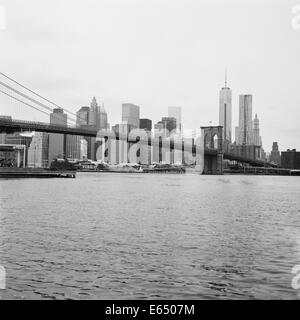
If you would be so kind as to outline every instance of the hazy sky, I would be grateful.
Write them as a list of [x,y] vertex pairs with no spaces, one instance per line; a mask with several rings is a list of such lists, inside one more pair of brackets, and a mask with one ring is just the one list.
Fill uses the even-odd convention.
[[[141,117],[151,118],[155,122],[167,114],[168,106],[182,106],[184,127],[193,129],[210,123],[218,124],[218,107],[219,91],[224,82],[224,69],[228,69],[228,83],[233,91],[233,132],[238,120],[238,95],[244,93],[253,94],[253,117],[256,112],[260,119],[264,148],[269,151],[273,141],[278,141],[280,149],[295,148],[300,149],[300,80],[300,30],[293,29],[291,23],[293,6],[300,4],[300,0],[200,1],[196,0],[38,0],[0,0],[0,4],[6,8],[7,16],[6,30],[0,30],[0,71],[9,75],[59,104],[75,112],[83,105],[88,105],[95,94],[99,102],[104,102],[110,124],[121,121],[121,103],[130,102],[141,105]],[[11,114],[14,118],[47,121],[47,117],[28,108],[19,106],[0,94],[0,114]]]

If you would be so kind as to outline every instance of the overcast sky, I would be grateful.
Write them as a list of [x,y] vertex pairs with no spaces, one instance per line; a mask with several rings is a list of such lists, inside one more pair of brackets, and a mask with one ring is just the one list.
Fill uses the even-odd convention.
[[[7,74],[66,108],[75,112],[83,105],[88,105],[94,94],[99,102],[104,102],[111,125],[121,120],[121,104],[129,101],[141,106],[141,117],[151,118],[155,122],[167,114],[168,106],[182,106],[184,127],[193,129],[210,123],[218,124],[218,107],[219,91],[224,83],[224,69],[228,69],[228,84],[233,92],[233,132],[238,120],[238,94],[253,94],[253,116],[257,113],[260,119],[264,148],[269,152],[273,141],[278,141],[280,149],[295,148],[300,149],[300,81],[300,30],[293,29],[291,23],[293,6],[300,4],[300,0],[238,0],[234,1],[166,0],[16,0],[0,0],[0,4],[6,8],[7,16],[6,30],[0,30],[0,71]],[[22,119],[46,121],[47,117],[28,108],[19,106],[0,94],[0,114],[9,114],[16,118]]]

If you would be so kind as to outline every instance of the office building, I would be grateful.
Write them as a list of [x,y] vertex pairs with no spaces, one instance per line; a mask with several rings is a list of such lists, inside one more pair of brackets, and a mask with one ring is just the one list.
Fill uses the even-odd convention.
[[84,137],[72,135],[67,135],[66,144],[66,157],[69,159],[81,159],[81,140]]
[[299,150],[297,153],[296,149],[289,150],[289,149],[286,151],[281,153],[281,167],[284,168],[289,169],[293,169],[300,170],[300,154]]
[[[51,161],[57,158],[62,158],[67,155],[65,155],[65,141],[64,143],[65,138],[63,134],[59,134],[51,133],[49,135],[49,152],[48,163],[49,167],[51,165]],[[54,112],[50,114],[50,124],[54,125],[63,126],[67,126],[67,115],[61,108],[57,108],[52,111]]]
[[140,119],[140,129],[145,130],[148,140],[144,141],[145,142],[140,144],[139,162],[142,164],[151,164],[152,162],[152,148],[149,144],[150,138],[151,140],[152,124],[152,120],[148,119]]
[[143,118],[144,119],[140,119],[139,124],[139,128],[142,129],[146,130],[147,132],[152,131],[152,120]]
[[80,108],[80,109],[76,114],[76,125],[77,127],[86,126],[89,124],[89,116],[90,108],[88,106],[84,106]]
[[171,134],[175,135],[176,133],[177,124],[176,119],[175,117],[162,117],[161,123],[162,122],[164,127],[168,132],[168,136],[172,135]]
[[176,120],[176,130],[177,134],[182,135],[182,129],[183,131],[182,124],[182,114],[181,107],[171,106],[169,107],[168,108],[168,117],[177,119]]
[[226,141],[230,143],[232,142],[232,93],[231,89],[227,86],[227,73],[225,76],[225,85],[221,90],[219,96],[219,125],[223,127],[223,141]]
[[255,117],[253,121],[253,144],[257,146],[261,146],[262,144],[260,143],[262,143],[260,135],[259,118],[258,120],[257,114],[255,114]]
[[122,122],[125,123],[126,123],[131,126],[132,130],[134,128],[139,128],[140,112],[140,107],[136,105],[129,103],[125,104],[122,104]]
[[116,125],[112,127],[112,129],[115,133],[118,136],[125,139],[120,139],[116,141],[115,146],[115,150],[111,149],[111,156],[117,164],[124,163],[128,163],[128,154],[130,146],[130,144],[125,140],[132,129],[131,125],[130,125],[126,122],[124,123],[116,124]]
[[[109,128],[107,113],[103,105],[105,104],[99,105],[95,97],[93,97],[91,102],[90,107],[84,106],[77,112],[77,126],[83,129],[100,131],[98,130],[105,130]],[[83,137],[87,143],[87,158],[92,160],[96,160],[96,156],[98,144],[96,142],[96,138],[92,137]],[[83,153],[79,152],[81,143],[79,139],[77,139],[77,142],[73,141],[77,146],[77,150],[75,153],[76,147],[72,152],[78,155],[78,153],[82,154],[80,156],[81,158]]]
[[237,130],[236,128],[236,143],[239,145],[252,145],[253,143],[253,130],[252,109],[252,95],[240,95],[239,98],[239,126]]
[[270,154],[269,160],[272,162],[273,162],[279,166],[281,165],[281,157],[278,145],[278,142],[273,142],[272,149],[271,153]]

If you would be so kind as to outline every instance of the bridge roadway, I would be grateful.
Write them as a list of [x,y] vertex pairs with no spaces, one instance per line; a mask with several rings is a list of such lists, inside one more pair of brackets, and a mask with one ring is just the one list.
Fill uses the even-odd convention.
[[[29,121],[8,119],[3,117],[2,119],[0,116],[0,132],[10,133],[17,132],[33,131],[40,132],[54,133],[61,134],[74,135],[88,137],[97,137],[98,131],[85,128],[81,128],[66,126],[62,126],[54,125],[42,122],[33,122]],[[273,164],[260,160],[249,159],[249,158],[238,156],[234,154],[228,152],[224,152],[223,155],[224,159],[233,160],[239,162],[246,163],[255,166],[263,167],[265,166],[270,167],[274,166]],[[170,149],[184,150],[184,141],[180,142],[175,142],[171,140],[170,143]],[[158,146],[156,145],[162,146],[162,141],[158,139],[151,139],[151,138],[144,142],[149,144],[147,145]],[[216,156],[220,151],[215,149],[211,149],[205,148],[205,156]],[[118,140],[128,140],[127,135],[120,135],[116,134],[115,139]],[[186,150],[192,150],[195,155],[196,149],[196,145],[186,145]]]

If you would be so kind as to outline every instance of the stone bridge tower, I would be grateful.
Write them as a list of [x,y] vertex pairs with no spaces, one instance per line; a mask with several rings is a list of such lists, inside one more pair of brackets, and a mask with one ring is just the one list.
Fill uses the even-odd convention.
[[201,127],[204,138],[205,155],[204,162],[204,169],[203,174],[223,174],[223,156],[224,152],[223,147],[223,126],[209,126],[207,127]]

